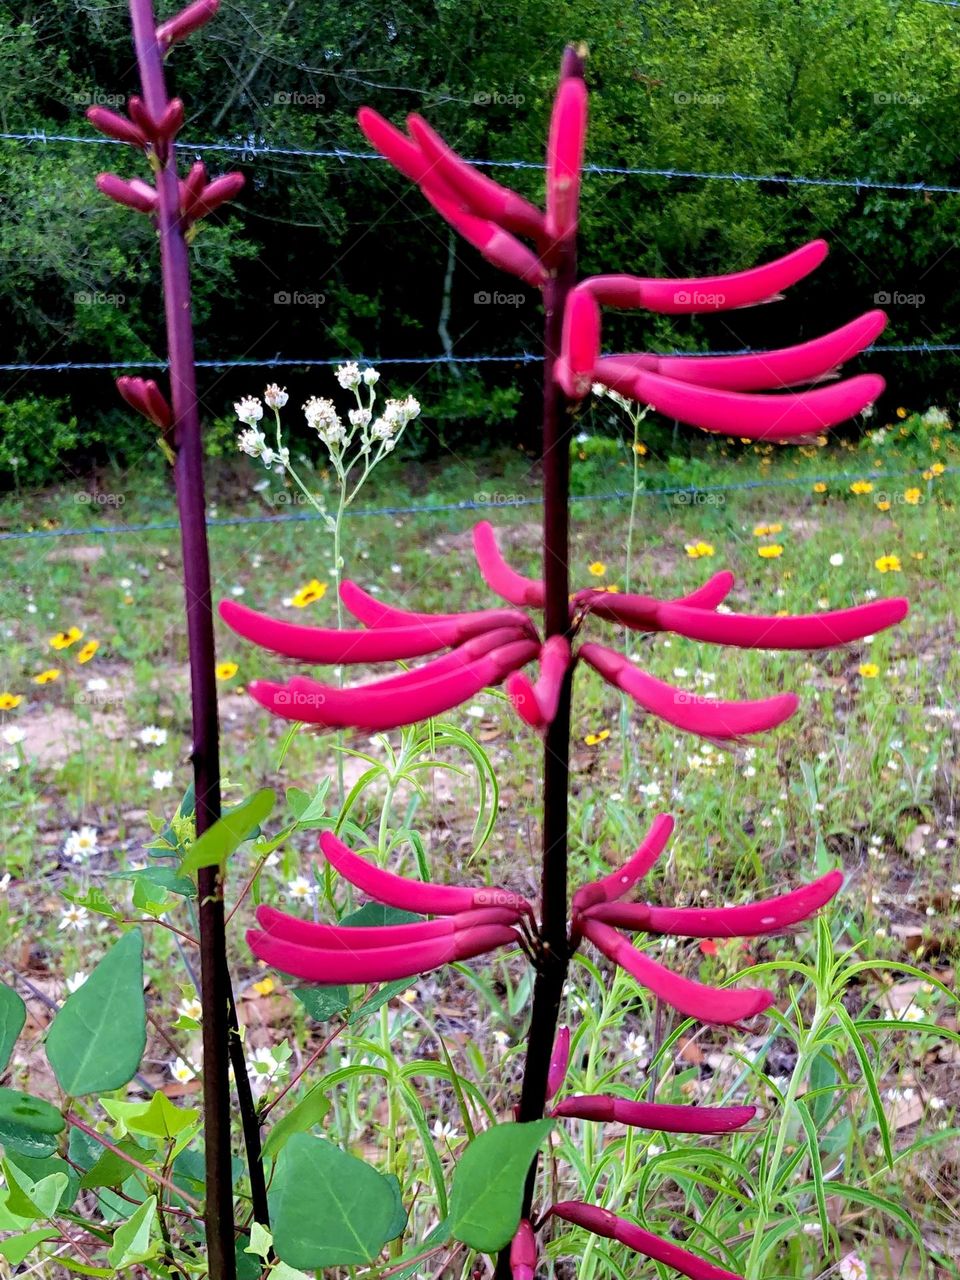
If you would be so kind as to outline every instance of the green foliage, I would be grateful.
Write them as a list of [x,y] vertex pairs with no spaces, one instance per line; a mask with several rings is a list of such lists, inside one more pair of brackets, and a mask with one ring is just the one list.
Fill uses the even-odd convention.
[[508,1245],[519,1223],[523,1190],[532,1159],[554,1126],[552,1119],[529,1123],[512,1123],[496,1125],[480,1134],[470,1143],[457,1165],[451,1190],[449,1226],[451,1235],[476,1249],[492,1253]]
[[358,1265],[373,1261],[385,1243],[399,1235],[407,1222],[396,1179],[384,1176],[365,1163],[324,1139],[300,1133],[291,1136],[279,1154],[272,1184],[270,1203],[275,1246],[280,1259],[297,1268]]
[[59,465],[55,460],[72,453],[79,440],[77,419],[68,412],[68,400],[44,398],[31,395],[8,401],[0,401],[0,483],[15,485],[35,485],[49,479]]
[[275,803],[275,793],[268,788],[264,788],[227,812],[193,843],[180,865],[182,873],[190,874],[209,866],[221,866],[240,845],[258,834],[260,825],[271,813]]
[[71,1097],[115,1089],[129,1082],[139,1068],[146,1042],[146,1014],[143,990],[143,939],[139,929],[133,929],[122,937],[106,954],[83,985],[68,997],[52,1023],[46,1039],[46,1053],[59,1085]]
[[5,1070],[14,1046],[26,1020],[26,1006],[15,990],[0,982],[0,1073]]

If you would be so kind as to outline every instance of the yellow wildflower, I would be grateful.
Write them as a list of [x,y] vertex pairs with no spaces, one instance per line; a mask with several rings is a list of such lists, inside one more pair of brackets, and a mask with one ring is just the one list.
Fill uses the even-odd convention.
[[938,461],[932,464],[930,468],[931,473],[935,476],[943,474],[946,469],[946,467],[944,463]]
[[95,639],[91,639],[84,644],[77,654],[77,660],[79,664],[84,664],[90,661],[98,651],[100,642]]
[[63,650],[68,648],[82,638],[83,634],[82,630],[74,626],[65,631],[62,631],[49,638],[48,644],[55,650]]
[[60,675],[60,669],[48,669],[32,677],[34,684],[43,685],[52,682],[58,679]]
[[892,554],[888,554],[880,557],[875,560],[875,567],[880,573],[897,572],[901,571],[901,562],[898,556]]
[[302,608],[323,598],[327,590],[327,584],[321,583],[315,578],[295,592],[291,600],[293,607]]
[[931,481],[934,477],[934,472],[932,468],[922,472],[922,478],[926,481]]
[[820,494],[827,492],[827,484],[824,482],[816,482],[813,486],[813,492]]
[[909,488],[904,493],[904,501],[910,505],[918,505],[922,497],[920,488]]
[[858,669],[860,676],[865,679],[875,679],[879,674],[879,668],[877,664],[868,662],[860,665]]
[[922,561],[925,557],[925,552],[921,551],[915,551],[911,552],[911,556],[914,560],[918,561]]
[[261,996],[267,996],[273,992],[275,988],[275,984],[271,977],[268,976],[263,979],[252,984],[255,992]]
[[604,576],[606,572],[606,565],[602,562],[596,561],[591,563],[588,570],[591,575],[598,577]]
[[22,702],[23,696],[10,693],[11,692],[0,692],[0,711],[6,711],[14,709]]
[[862,480],[853,482],[850,487],[851,492],[858,495],[867,494],[873,491],[874,485],[869,481]]
[[889,500],[884,499],[882,500],[878,500],[875,505],[880,512],[888,512],[891,508],[891,504]]
[[595,746],[607,739],[610,735],[610,729],[601,729],[597,734],[592,733],[585,735],[584,742],[589,746]]
[[687,555],[691,558],[712,557],[715,553],[715,549],[713,545],[702,541],[700,542],[684,544]]
[[638,456],[646,456],[648,452],[647,446],[643,442],[638,442],[633,447]]
[[215,675],[218,680],[226,681],[232,679],[238,672],[238,664],[228,661],[219,663],[215,669]]
[[761,558],[768,559],[779,558],[783,553],[784,547],[779,544],[769,544],[758,547],[758,553]]
[[907,416],[907,410],[901,406],[896,409],[896,415],[898,419],[905,419]]

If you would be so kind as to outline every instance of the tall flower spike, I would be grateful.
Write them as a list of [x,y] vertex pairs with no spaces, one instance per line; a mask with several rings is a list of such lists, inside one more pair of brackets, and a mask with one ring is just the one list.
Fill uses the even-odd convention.
[[578,75],[561,79],[553,105],[547,148],[547,175],[546,180],[547,232],[551,240],[563,240],[573,235],[577,229],[580,182],[587,126],[588,98],[585,82]]
[[641,1254],[670,1267],[692,1280],[743,1280],[741,1277],[641,1228],[603,1208],[578,1201],[565,1201],[552,1205],[550,1215],[580,1226],[601,1237],[615,1240]]

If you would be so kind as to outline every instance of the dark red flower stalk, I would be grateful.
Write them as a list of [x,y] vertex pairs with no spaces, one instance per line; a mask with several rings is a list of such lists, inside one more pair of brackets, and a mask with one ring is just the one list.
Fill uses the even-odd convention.
[[657,1236],[601,1207],[578,1201],[565,1201],[552,1205],[549,1215],[580,1226],[601,1237],[614,1240],[645,1256],[669,1266],[691,1280],[743,1280],[737,1274],[719,1267],[671,1242]]

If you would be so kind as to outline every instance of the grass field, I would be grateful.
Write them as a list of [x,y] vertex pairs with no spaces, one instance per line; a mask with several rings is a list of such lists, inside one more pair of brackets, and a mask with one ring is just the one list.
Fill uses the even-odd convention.
[[[628,707],[587,671],[578,672],[574,711],[572,873],[574,884],[627,855],[655,813],[674,812],[679,828],[646,892],[656,902],[720,904],[776,894],[839,864],[847,882],[824,922],[780,939],[674,945],[670,965],[708,982],[751,967],[778,991],[781,1014],[742,1034],[658,1020],[645,992],[583,952],[574,967],[565,1015],[576,1033],[572,1088],[644,1097],[653,1080],[659,1100],[750,1101],[762,1107],[771,1124],[708,1142],[577,1125],[556,1140],[553,1175],[565,1190],[591,1179],[594,1199],[648,1213],[653,1223],[697,1222],[703,1244],[759,1277],[855,1276],[848,1254],[864,1259],[870,1277],[959,1276],[960,1080],[955,983],[960,895],[957,813],[960,664],[957,647],[958,476],[950,423],[910,416],[860,443],[773,454],[721,450],[676,463],[654,447],[636,463],[640,491],[631,503],[635,458],[625,446],[582,441],[573,465],[575,490],[629,496],[573,505],[574,583],[680,595],[723,567],[737,574],[732,608],[773,613],[839,608],[881,595],[908,595],[913,609],[903,626],[854,647],[809,654],[737,653],[670,637],[625,638],[594,621],[590,635],[628,648],[650,672],[701,695],[742,699],[793,688],[801,711],[776,734],[730,750],[681,735]],[[0,925],[5,981],[17,984],[31,1011],[6,1082],[53,1098],[57,1090],[38,1046],[58,1000],[95,965],[122,919],[154,918],[147,967],[153,1031],[139,1084],[187,1101],[197,1092],[191,902],[148,894],[135,871],[157,864],[148,844],[173,816],[190,779],[188,677],[176,529],[130,530],[175,516],[166,479],[107,475],[51,493],[8,496],[0,508],[2,527],[45,535],[3,543],[0,769],[4,846]],[[247,887],[256,856],[242,849],[233,866],[228,905],[249,886],[234,923],[234,968],[259,1092],[269,1101],[326,1040],[308,1080],[325,1079],[331,1108],[323,1132],[397,1171],[420,1240],[443,1213],[442,1171],[486,1112],[508,1115],[521,1063],[526,969],[513,957],[422,979],[364,1018],[315,1021],[281,982],[252,964],[241,937],[256,898],[330,916],[346,899],[318,863],[309,829],[297,831]],[[540,745],[493,690],[456,715],[441,742],[347,738],[342,765],[357,827],[380,830],[395,870],[427,860],[436,878],[488,880],[535,894]],[[422,610],[480,606],[489,601],[470,552],[471,523],[490,518],[514,567],[537,572],[539,531],[536,468],[515,454],[426,465],[386,463],[362,501],[370,509],[493,501],[497,509],[354,515],[347,526],[345,574],[388,600]],[[253,471],[225,465],[209,481],[214,591],[287,618],[333,625],[335,586],[330,540],[315,522],[215,523],[235,518],[305,514],[278,481],[255,493]],[[228,799],[265,785],[309,792],[328,779],[327,815],[336,811],[335,741],[271,721],[244,695],[244,682],[281,668],[220,628],[222,752]],[[580,1280],[627,1274],[615,1250],[567,1232],[549,1245],[561,1278],[566,1256],[580,1254]],[[768,1231],[762,1257],[741,1225],[751,1202],[761,1204]],[[303,609],[290,602],[314,579],[327,589]],[[85,1212],[107,1216],[117,1205],[88,1195]],[[425,1164],[417,1135],[426,1136],[437,1158]],[[464,1081],[455,1089],[446,1050]],[[857,1024],[850,1039],[838,1008]]]

